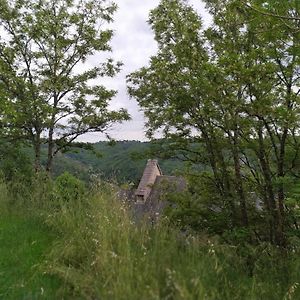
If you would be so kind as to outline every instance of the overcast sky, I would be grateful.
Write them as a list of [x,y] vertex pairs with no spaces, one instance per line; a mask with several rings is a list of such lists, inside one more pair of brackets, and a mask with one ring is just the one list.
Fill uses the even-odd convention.
[[[132,120],[113,127],[110,131],[110,135],[117,140],[146,140],[145,136],[144,117],[135,100],[129,98],[126,89],[126,75],[148,64],[150,56],[155,54],[157,49],[153,34],[150,27],[147,22],[150,10],[158,6],[159,0],[115,0],[118,6],[118,10],[114,18],[114,22],[112,25],[114,32],[114,36],[112,42],[113,51],[111,55],[116,60],[123,62],[122,70],[117,76],[112,79],[105,80],[105,86],[118,90],[118,94],[113,101],[112,106],[115,109],[123,107],[127,109],[131,116]],[[209,17],[205,10],[204,4],[199,0],[188,0],[203,17],[204,26],[209,23]],[[95,133],[83,136],[81,140],[87,142],[96,142],[104,139],[104,135]],[[97,63],[100,58],[94,57],[87,63],[92,65]]]

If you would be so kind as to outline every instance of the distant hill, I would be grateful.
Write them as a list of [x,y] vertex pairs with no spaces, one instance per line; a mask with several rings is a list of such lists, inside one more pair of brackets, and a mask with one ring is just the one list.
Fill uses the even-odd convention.
[[[115,180],[120,183],[127,183],[132,182],[136,185],[141,177],[148,158],[156,158],[154,157],[149,157],[150,146],[150,142],[128,141],[119,141],[111,145],[107,142],[100,142],[93,144],[95,151],[90,151],[82,149],[74,149],[74,151],[63,154],[59,154],[55,159],[53,172],[55,176],[67,171],[77,176],[82,179],[87,180],[91,174],[97,174],[106,179],[111,180]],[[158,160],[163,173],[170,175],[175,174],[177,170],[182,169],[183,165],[181,161],[173,159],[168,159],[164,160]]]

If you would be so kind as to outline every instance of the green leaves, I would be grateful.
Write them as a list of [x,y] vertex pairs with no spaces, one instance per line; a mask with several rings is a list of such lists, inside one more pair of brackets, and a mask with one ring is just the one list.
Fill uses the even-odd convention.
[[[205,31],[201,26],[201,19],[185,1],[175,0],[170,1],[162,0],[157,8],[151,12],[149,22],[154,32],[158,47],[158,54],[151,58],[150,65],[128,76],[128,88],[130,95],[138,101],[148,119],[147,125],[149,136],[153,136],[157,131],[174,141],[187,160],[197,165],[205,157],[210,166],[211,177],[218,192],[222,197],[233,223],[237,225],[239,217],[243,225],[247,224],[247,207],[253,206],[249,190],[254,188],[260,200],[264,202],[269,220],[273,218],[269,235],[276,235],[281,231],[284,217],[284,203],[286,195],[285,179],[292,175],[296,168],[299,149],[297,139],[299,124],[299,98],[300,90],[299,45],[300,41],[298,21],[299,6],[296,2],[271,0],[267,1],[255,0],[248,1],[236,0],[205,0],[207,7],[213,18],[213,24]],[[195,139],[202,142],[207,152],[191,151],[189,146]],[[282,236],[271,237],[272,242],[283,240]],[[278,209],[277,215],[273,212]]]
[[158,43],[159,49],[158,55],[151,58],[150,66],[128,76],[129,89],[129,93],[137,99],[140,104],[144,109],[146,115],[149,119],[149,132],[160,127],[165,128],[166,132],[170,131],[174,126],[178,128],[184,126],[186,116],[189,112],[191,105],[197,105],[197,97],[199,93],[198,87],[199,83],[205,72],[205,63],[207,60],[207,55],[204,50],[199,34],[201,22],[196,13],[187,5],[179,1],[163,1],[156,9],[151,12],[149,21],[155,33],[155,38]]
[[[0,5],[0,27],[4,34],[0,46],[0,79],[3,78],[3,83],[0,87],[10,102],[11,110],[15,117],[7,121],[7,126],[24,127],[24,139],[29,139],[35,144],[43,134],[49,144],[49,160],[63,147],[61,141],[65,142],[66,146],[80,135],[89,132],[103,131],[113,123],[129,119],[127,111],[123,109],[115,111],[109,110],[109,103],[116,92],[107,89],[97,82],[104,76],[114,77],[119,71],[122,63],[108,59],[89,69],[84,63],[95,54],[111,51],[110,42],[112,35],[112,30],[104,28],[111,20],[117,5],[105,0],[65,1],[60,0],[48,1],[9,1],[1,0]],[[58,146],[53,147],[55,138]],[[9,115],[7,110],[3,115]]]

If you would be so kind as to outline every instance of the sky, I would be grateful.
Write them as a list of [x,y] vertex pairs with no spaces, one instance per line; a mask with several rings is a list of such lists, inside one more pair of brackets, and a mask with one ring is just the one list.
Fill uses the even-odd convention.
[[[109,132],[112,138],[119,140],[138,140],[143,141],[147,140],[145,136],[145,129],[144,125],[145,121],[144,116],[136,101],[127,95],[126,84],[126,75],[144,66],[147,66],[151,56],[156,54],[157,48],[153,33],[147,22],[150,10],[154,8],[159,4],[159,0],[115,0],[118,6],[114,19],[114,23],[110,26],[114,31],[114,36],[111,42],[112,52],[110,56],[117,61],[121,61],[123,65],[121,72],[116,77],[104,79],[103,83],[106,87],[114,89],[118,91],[117,95],[113,100],[111,104],[112,109],[126,108],[131,116],[132,120],[119,124],[114,125]],[[205,26],[210,22],[210,18],[205,9],[205,7],[201,0],[189,0],[188,2],[193,5],[196,10],[202,17]],[[80,140],[86,142],[95,142],[106,139],[104,135],[100,133],[92,133],[81,136]],[[101,56],[95,56],[87,62],[91,65],[97,64]]]

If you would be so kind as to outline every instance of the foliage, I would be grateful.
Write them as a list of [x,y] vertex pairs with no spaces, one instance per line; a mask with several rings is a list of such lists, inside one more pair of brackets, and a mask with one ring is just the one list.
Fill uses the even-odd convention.
[[[1,148],[0,167],[3,173],[0,182],[0,298],[39,297],[99,299],[300,299],[299,257],[300,247],[299,224],[299,114],[300,77],[299,58],[299,6],[297,1],[261,0],[204,0],[213,18],[213,24],[205,30],[199,16],[185,0],[164,0],[151,12],[149,21],[158,44],[158,53],[151,58],[149,65],[128,76],[129,93],[138,100],[147,117],[148,136],[153,137],[155,132],[163,132],[165,138],[155,142],[153,152],[146,143],[118,141],[112,149],[107,143],[88,144],[76,143],[76,152],[65,154],[78,135],[89,132],[104,131],[114,122],[129,119],[126,110],[110,111],[107,106],[115,93],[91,82],[106,75],[114,76],[121,66],[109,59],[102,65],[90,70],[76,70],[95,52],[108,51],[112,32],[108,30],[95,30],[101,20],[105,23],[111,23],[115,5],[105,1],[12,1],[0,0],[0,25],[6,33],[0,39],[0,108]],[[165,195],[169,203],[163,216],[154,224],[146,218],[137,222],[129,203],[122,199],[115,185],[93,176],[93,184],[88,188],[81,180],[66,172],[53,179],[45,172],[31,173],[23,162],[23,149],[18,147],[13,151],[9,148],[17,138],[31,141],[37,171],[43,160],[48,172],[51,168],[54,155],[74,172],[113,174],[119,181],[139,179],[145,164],[143,160],[135,162],[138,150],[148,156],[159,151],[169,170],[188,168],[186,175],[189,188],[184,192]],[[56,175],[65,168],[62,164]]]
[[85,186],[83,182],[78,179],[67,172],[64,172],[63,174],[59,176],[55,179],[55,183],[56,191],[58,195],[62,200],[66,202],[75,201],[81,201],[86,191],[85,190]]
[[[58,153],[53,161],[53,166],[51,176],[55,178],[67,171],[71,174],[87,183],[90,181],[91,177],[96,175],[105,180],[115,181],[118,183],[132,183],[137,185],[143,173],[147,160],[154,157],[159,159],[159,163],[164,174],[173,175],[179,173],[185,168],[184,163],[181,158],[174,157],[168,160],[163,156],[157,153],[157,145],[149,142],[129,141],[117,141],[112,145],[108,142],[103,142],[93,143],[74,143],[71,150],[65,153]],[[0,140],[0,169],[9,180],[19,176],[23,176],[29,180],[33,174],[32,165],[34,158],[34,152],[31,146],[22,144],[18,145]],[[41,162],[44,169],[47,163],[47,147],[43,146],[41,149]]]
[[[275,0],[265,1],[255,0],[246,2],[239,0],[206,0],[206,5],[213,18],[213,24],[204,30],[200,17],[186,1],[176,0],[169,1],[163,0],[150,14],[149,22],[154,32],[158,48],[157,54],[151,58],[149,66],[144,67],[128,76],[128,91],[139,102],[148,120],[147,124],[149,136],[162,131],[173,148],[194,165],[206,164],[210,167],[207,174],[221,197],[218,205],[229,218],[232,228],[241,227],[251,228],[259,215],[259,211],[252,217],[252,195],[251,191],[255,191],[255,197],[262,203],[261,208],[265,222],[259,229],[263,231],[268,228],[267,240],[285,247],[288,232],[298,226],[299,220],[290,221],[285,204],[289,188],[288,184],[298,177],[299,147],[298,129],[299,125],[299,30],[290,30],[298,27],[299,6],[296,2],[290,3]],[[260,14],[264,10],[274,11],[281,16],[292,16],[284,22],[270,14]]]
[[10,139],[23,139],[30,142],[35,152],[35,166],[38,171],[40,167],[40,148],[43,143],[47,143],[47,170],[51,170],[53,157],[59,152],[67,149],[78,136],[90,132],[105,132],[114,123],[130,119],[125,109],[115,110],[109,109],[109,103],[116,91],[107,89],[102,84],[93,84],[106,76],[112,77],[120,70],[121,62],[114,63],[109,57],[94,67],[90,68],[82,65],[95,54],[107,53],[111,51],[109,43],[112,37],[112,31],[103,27],[112,22],[112,16],[117,7],[112,2],[101,0],[71,1],[11,1],[1,0],[0,5],[0,27],[2,32],[0,47],[0,94],[2,103],[0,109],[2,136]]
[[[148,158],[158,157],[157,151],[154,155],[152,149],[154,146],[152,143],[135,141],[116,141],[114,145],[110,146],[108,142],[99,142],[91,145],[95,148],[93,152],[82,149],[74,148],[74,151],[67,153],[62,156],[57,157],[57,162],[54,161],[53,175],[59,175],[64,169],[71,172],[73,166],[77,166],[78,171],[74,170],[73,174],[77,176],[82,176],[82,171],[90,175],[93,174],[100,175],[101,179],[115,181],[119,183],[133,183],[137,185],[143,173]],[[160,166],[164,174],[173,175],[184,168],[184,163],[176,158],[168,159],[161,158],[159,161]],[[88,179],[89,175],[85,178]]]
[[0,143],[0,170],[3,174],[6,180],[13,180],[17,177],[24,177],[24,179],[30,180],[33,174],[32,169],[32,164],[29,156],[21,145],[16,143],[12,144],[1,140]]

